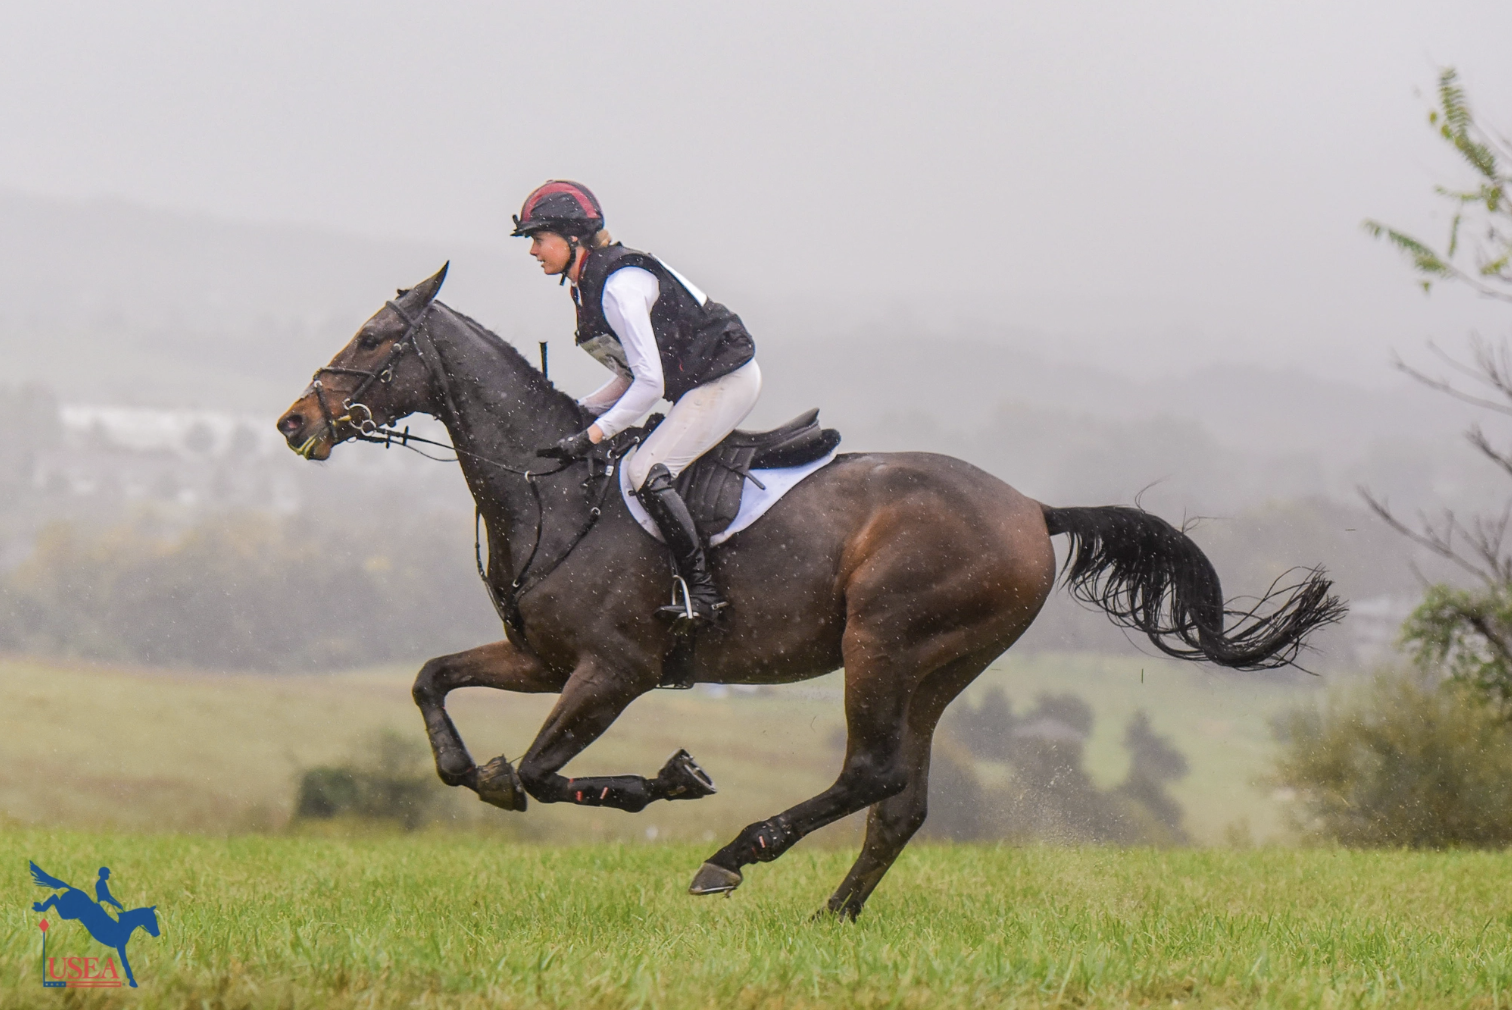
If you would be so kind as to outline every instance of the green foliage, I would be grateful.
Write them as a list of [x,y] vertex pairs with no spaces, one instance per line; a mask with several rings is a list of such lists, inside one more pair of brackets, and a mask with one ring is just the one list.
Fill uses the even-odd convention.
[[1349,846],[1430,848],[1506,846],[1512,839],[1512,730],[1499,712],[1456,681],[1438,683],[1418,672],[1391,671],[1381,673],[1367,683],[1336,690],[1323,707],[1297,709],[1278,720],[1277,731],[1283,745],[1277,768],[1278,781],[1295,789],[1304,812],[1300,826],[1314,836]]
[[427,822],[442,790],[428,762],[429,754],[423,746],[391,730],[383,730],[370,740],[364,751],[345,764],[312,768],[302,775],[295,803],[295,818],[318,820],[346,817],[395,822],[412,831]]
[[1485,295],[1512,300],[1512,204],[1507,197],[1512,178],[1506,166],[1512,155],[1507,142],[1484,129],[1475,119],[1466,94],[1453,67],[1440,72],[1437,107],[1429,112],[1429,122],[1472,171],[1474,183],[1466,189],[1437,188],[1438,193],[1456,207],[1443,250],[1374,220],[1365,222],[1365,229],[1375,237],[1385,239],[1404,253],[1422,278],[1426,291],[1436,279],[1452,279],[1466,283]]
[[[61,1006],[171,1010],[198,1008],[573,1010],[761,1010],[1129,1007],[1238,1008],[1493,1007],[1505,1002],[1512,982],[1512,920],[1507,913],[1512,855],[1263,849],[1245,851],[912,845],[855,924],[808,920],[847,870],[854,854],[800,847],[773,864],[752,867],[732,898],[690,898],[684,888],[708,845],[521,845],[490,838],[424,834],[335,840],[309,837],[205,838],[15,831],[0,834],[0,867],[12,910],[0,923],[0,1010]],[[109,854],[116,894],[127,906],[157,903],[162,936],[135,938],[129,951],[141,988],[55,999],[37,981],[40,932],[21,902],[40,892],[25,875],[28,858],[77,883]],[[78,924],[53,921],[48,953],[96,955]]]
[[144,521],[103,529],[58,522],[42,530],[31,558],[0,580],[0,649],[46,655],[218,670],[331,669],[402,658],[411,660],[475,644],[497,629],[480,587],[465,565],[446,565],[436,559],[456,557],[459,543],[424,518],[403,529],[380,523],[323,524],[307,518],[283,519],[253,514],[229,514],[184,530],[161,530]]
[[[1424,674],[1444,674],[1499,710],[1512,714],[1512,557],[1506,550],[1507,518],[1463,520],[1448,510],[1438,523],[1423,521],[1421,531],[1408,528],[1383,502],[1366,493],[1368,503],[1392,528],[1479,578],[1482,586],[1471,591],[1446,584],[1433,585],[1404,624],[1401,639]],[[1429,122],[1474,173],[1474,185],[1464,189],[1436,188],[1456,208],[1443,251],[1377,222],[1366,222],[1367,231],[1389,240],[1409,256],[1427,288],[1435,277],[1462,281],[1483,294],[1512,301],[1512,204],[1508,198],[1512,148],[1478,124],[1454,68],[1445,68],[1439,77],[1438,106],[1429,113]],[[1399,361],[1397,366],[1426,385],[1468,403],[1507,413],[1512,402],[1512,350],[1474,339],[1472,363],[1461,363],[1439,352],[1449,366],[1475,383],[1468,392],[1455,381],[1430,376]],[[1512,456],[1498,448],[1477,424],[1466,433],[1472,446],[1504,472],[1512,475]]]
[[1443,584],[1430,587],[1421,603],[1404,623],[1401,638],[1424,671],[1441,670],[1504,710],[1512,713],[1512,586],[1497,584],[1474,590],[1459,589]]

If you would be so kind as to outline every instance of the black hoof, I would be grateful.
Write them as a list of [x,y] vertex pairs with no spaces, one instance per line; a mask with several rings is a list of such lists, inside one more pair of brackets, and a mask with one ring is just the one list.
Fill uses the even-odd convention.
[[813,923],[834,921],[853,922],[857,920],[861,909],[846,905],[837,908],[827,905],[810,915],[809,921]]
[[679,749],[667,761],[656,777],[665,799],[695,799],[716,794],[718,790],[711,777],[696,763],[685,749]]
[[689,887],[689,893],[693,895],[705,895],[731,892],[741,884],[743,879],[740,873],[706,862],[697,873]]
[[522,783],[513,767],[504,757],[500,755],[477,770],[475,788],[481,800],[506,810],[523,811],[527,810],[528,798]]

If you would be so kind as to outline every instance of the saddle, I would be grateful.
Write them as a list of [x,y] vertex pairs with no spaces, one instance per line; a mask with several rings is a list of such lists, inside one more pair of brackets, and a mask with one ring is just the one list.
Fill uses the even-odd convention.
[[[771,430],[759,432],[736,430],[702,456],[677,477],[676,488],[692,514],[704,542],[728,528],[739,511],[745,480],[749,479],[759,487],[766,488],[752,471],[798,466],[823,458],[839,445],[842,435],[836,430],[821,427],[818,420],[819,409],[813,409]],[[652,415],[639,431],[642,440],[662,421],[662,415]]]

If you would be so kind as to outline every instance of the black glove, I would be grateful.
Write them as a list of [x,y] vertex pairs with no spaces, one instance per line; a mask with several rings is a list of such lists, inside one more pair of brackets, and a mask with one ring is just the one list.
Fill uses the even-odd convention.
[[536,450],[536,456],[557,459],[566,462],[583,458],[589,455],[595,445],[586,430],[563,438],[552,446]]

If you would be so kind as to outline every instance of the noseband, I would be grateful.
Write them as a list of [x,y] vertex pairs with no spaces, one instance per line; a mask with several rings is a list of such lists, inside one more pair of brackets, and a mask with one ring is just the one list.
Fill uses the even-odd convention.
[[[313,375],[311,386],[321,410],[326,435],[334,445],[338,440],[335,428],[340,424],[351,423],[360,434],[370,436],[379,430],[370,407],[360,401],[362,397],[376,382],[386,385],[392,381],[395,367],[407,346],[413,347],[415,354],[429,366],[429,362],[421,351],[417,337],[423,330],[424,321],[434,303],[433,298],[413,318],[391,299],[385,303],[406,325],[404,333],[394,342],[385,358],[376,368],[369,370],[328,365],[318,368]],[[335,416],[328,403],[322,377],[328,374],[361,376],[362,380],[342,402],[343,416]],[[318,435],[312,435],[297,451],[308,459],[313,451]],[[442,387],[454,415],[450,394],[443,382]],[[363,415],[360,420],[356,416],[359,411]]]

